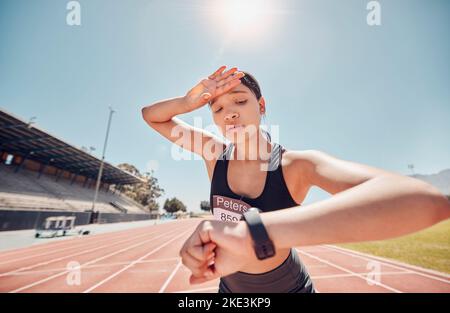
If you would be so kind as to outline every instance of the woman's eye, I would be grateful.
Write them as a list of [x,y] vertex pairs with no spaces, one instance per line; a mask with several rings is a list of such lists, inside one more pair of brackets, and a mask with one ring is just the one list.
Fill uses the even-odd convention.
[[236,103],[240,104],[244,104],[248,101],[246,100],[241,100],[243,101],[237,101]]

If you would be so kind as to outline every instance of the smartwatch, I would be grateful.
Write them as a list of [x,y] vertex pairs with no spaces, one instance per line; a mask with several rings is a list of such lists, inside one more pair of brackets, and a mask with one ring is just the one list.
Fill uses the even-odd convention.
[[271,257],[275,255],[275,249],[273,243],[269,237],[268,234],[259,214],[260,210],[258,208],[252,207],[247,211],[243,214],[243,218],[246,222],[248,226],[251,236],[253,240],[253,244],[257,258],[260,260],[263,260]]

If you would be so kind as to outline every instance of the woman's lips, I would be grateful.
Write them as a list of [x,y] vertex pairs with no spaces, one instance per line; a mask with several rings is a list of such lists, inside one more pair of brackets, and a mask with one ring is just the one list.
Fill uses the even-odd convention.
[[241,124],[237,125],[226,125],[226,132],[233,132],[238,131],[244,129],[245,126]]

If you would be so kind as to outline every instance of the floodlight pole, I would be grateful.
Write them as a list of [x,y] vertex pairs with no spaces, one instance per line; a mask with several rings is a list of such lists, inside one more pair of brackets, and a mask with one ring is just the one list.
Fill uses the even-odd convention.
[[96,185],[94,198],[92,206],[91,212],[94,213],[95,205],[97,200],[99,188],[101,180],[104,164],[105,155],[110,128],[112,117],[112,115],[115,111],[111,108],[113,107],[109,106],[109,111],[110,109],[106,134],[104,144],[103,150],[102,157],[98,174]]

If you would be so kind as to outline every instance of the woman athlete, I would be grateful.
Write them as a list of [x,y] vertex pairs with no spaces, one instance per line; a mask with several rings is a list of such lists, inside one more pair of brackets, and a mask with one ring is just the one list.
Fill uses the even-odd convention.
[[[292,247],[385,239],[411,233],[430,226],[450,216],[450,205],[447,199],[435,188],[421,181],[361,164],[341,160],[317,150],[290,151],[278,144],[270,142],[270,137],[259,127],[266,110],[266,104],[256,80],[251,74],[222,66],[207,78],[202,80],[182,97],[160,101],[142,109],[143,118],[150,126],[172,142],[200,156],[204,159],[211,183],[210,203],[215,220],[202,221],[180,251],[183,264],[191,270],[190,283],[200,283],[220,277],[219,292],[296,292],[307,293],[314,292],[314,286],[307,271]],[[247,225],[240,217],[252,206],[262,211],[261,219],[275,248],[275,256],[261,260],[256,257],[251,234]],[[214,122],[230,142],[227,146],[222,139],[205,130],[193,127],[174,117],[203,107],[207,103],[210,107]],[[333,194],[331,198],[302,207],[300,205],[313,185]]]

